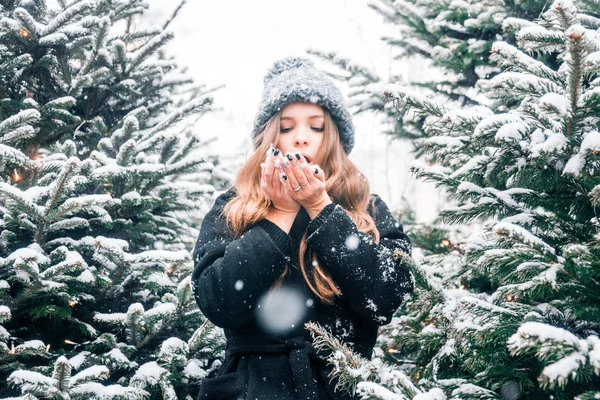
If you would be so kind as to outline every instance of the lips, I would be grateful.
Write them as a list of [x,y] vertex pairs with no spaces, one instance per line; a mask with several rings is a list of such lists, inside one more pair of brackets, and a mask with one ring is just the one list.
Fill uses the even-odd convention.
[[306,159],[307,163],[310,163],[311,161],[310,157],[304,154],[301,155]]

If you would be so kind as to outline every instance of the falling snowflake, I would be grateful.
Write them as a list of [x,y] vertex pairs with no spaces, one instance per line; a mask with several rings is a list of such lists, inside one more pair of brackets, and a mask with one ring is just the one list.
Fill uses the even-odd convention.
[[355,234],[351,234],[347,236],[345,241],[345,245],[348,249],[353,251],[357,249],[359,245],[360,241],[359,237]]
[[239,291],[243,289],[244,283],[242,280],[237,280],[235,283],[235,289]]

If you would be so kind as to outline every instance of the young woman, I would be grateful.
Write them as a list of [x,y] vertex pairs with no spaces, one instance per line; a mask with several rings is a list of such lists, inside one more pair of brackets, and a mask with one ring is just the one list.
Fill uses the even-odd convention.
[[379,325],[386,325],[413,287],[412,275],[400,261],[399,252],[410,255],[411,245],[400,224],[393,218],[384,202],[376,195],[370,194],[368,181],[347,157],[354,144],[354,128],[340,93],[325,74],[315,69],[311,61],[303,58],[287,58],[277,62],[265,78],[265,86],[254,129],[254,151],[238,174],[235,186],[217,198],[214,206],[204,219],[194,253],[195,268],[192,280],[197,303],[208,319],[225,330],[227,341],[226,358],[216,377],[203,380],[198,398],[206,400],[269,399],[285,400],[352,399],[352,395],[333,390],[336,382],[329,377],[331,368],[312,346],[312,337],[303,324],[310,321],[319,323],[355,351],[371,359]]

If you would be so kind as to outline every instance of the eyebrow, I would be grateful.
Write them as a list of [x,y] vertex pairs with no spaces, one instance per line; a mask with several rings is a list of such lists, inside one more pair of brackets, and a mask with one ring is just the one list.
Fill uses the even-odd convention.
[[[322,119],[325,117],[322,115],[311,115],[313,116],[309,116],[308,119],[315,119],[319,118]],[[291,117],[283,116],[279,119],[284,120],[293,120],[296,118]]]

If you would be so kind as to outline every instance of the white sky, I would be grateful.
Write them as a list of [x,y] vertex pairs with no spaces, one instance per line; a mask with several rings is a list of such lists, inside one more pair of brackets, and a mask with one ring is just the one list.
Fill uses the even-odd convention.
[[[384,23],[382,17],[368,7],[366,0],[250,0],[209,1],[189,0],[170,28],[175,34],[175,38],[168,46],[168,50],[182,66],[189,67],[188,72],[197,81],[210,85],[226,84],[225,88],[214,94],[214,105],[222,110],[211,113],[201,119],[197,127],[204,137],[218,136],[219,149],[224,153],[246,154],[250,146],[250,134],[254,117],[262,90],[262,78],[275,60],[290,55],[306,55],[306,49],[313,48],[335,52],[375,71],[386,78],[393,66],[395,71],[403,70],[408,80],[418,79],[414,72],[422,69],[390,62],[390,50],[379,38],[394,28]],[[401,202],[403,195],[413,205],[420,220],[430,220],[437,212],[438,199],[432,185],[419,182],[408,170],[412,159],[408,143],[390,139],[381,133],[382,127],[377,117],[370,115],[354,116],[356,131],[356,144],[349,157],[370,180],[372,192],[378,193],[392,208]],[[179,1],[171,0],[150,0],[149,20],[161,25],[169,18]],[[325,67],[317,62],[317,67]]]

